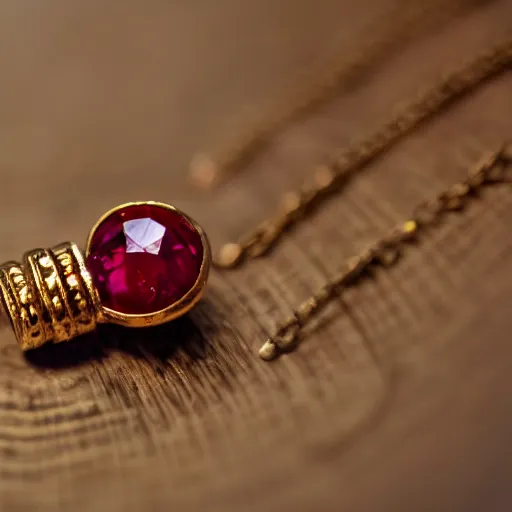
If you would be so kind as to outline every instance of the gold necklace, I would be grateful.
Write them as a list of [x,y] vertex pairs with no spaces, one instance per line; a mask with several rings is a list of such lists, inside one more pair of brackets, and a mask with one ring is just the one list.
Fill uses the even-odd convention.
[[[208,241],[201,227],[184,213],[169,205],[147,201],[122,205],[104,215],[90,233],[85,257],[74,243],[68,243],[49,249],[36,249],[24,254],[23,263],[11,261],[0,266],[0,316],[8,317],[23,351],[34,348],[48,342],[59,343],[94,330],[97,323],[108,322],[133,327],[156,325],[175,319],[190,310],[201,297],[207,279],[211,258]],[[386,150],[413,128],[445,106],[509,66],[512,54],[512,40],[508,40],[442,80],[414,101],[404,110],[334,161],[316,172],[314,183],[286,196],[280,211],[237,244],[229,244],[221,250],[220,266],[229,268],[246,259],[262,255],[274,244],[288,227],[306,217],[311,208],[333,193],[357,171]],[[505,146],[479,163],[464,182],[454,185],[435,200],[419,206],[407,221],[347,263],[346,268],[301,305],[294,313],[261,348],[259,356],[268,360],[293,347],[303,327],[333,298],[345,289],[354,285],[374,266],[388,267],[400,259],[404,246],[446,213],[463,208],[469,197],[488,184],[508,182],[512,151],[511,146]]]

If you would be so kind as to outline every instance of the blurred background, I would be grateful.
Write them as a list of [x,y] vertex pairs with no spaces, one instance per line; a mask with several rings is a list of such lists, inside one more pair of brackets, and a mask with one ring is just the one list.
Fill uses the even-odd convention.
[[[512,198],[509,187],[492,189],[466,212],[441,226],[400,265],[350,294],[345,305],[334,304],[296,352],[268,366],[256,357],[260,344],[291,311],[334,274],[344,261],[406,216],[415,204],[463,177],[470,162],[509,139],[512,127],[511,78],[508,70],[417,129],[288,235],[269,256],[232,271],[214,271],[205,301],[180,325],[148,334],[107,331],[83,345],[23,358],[8,331],[0,336],[0,510],[167,510],[172,506],[195,510],[507,511],[512,503],[510,476],[512,456],[508,440],[512,424],[510,320]],[[314,169],[388,118],[393,111],[448,72],[512,36],[512,3],[508,0],[376,0],[190,1],[6,0],[0,3],[0,254],[2,261],[17,258],[27,249],[72,239],[82,245],[92,224],[108,209],[131,200],[157,200],[177,205],[204,226],[215,249],[245,233],[274,211],[283,193],[298,188]],[[262,139],[252,154],[232,167],[224,182],[205,188],[209,176],[256,135]]]

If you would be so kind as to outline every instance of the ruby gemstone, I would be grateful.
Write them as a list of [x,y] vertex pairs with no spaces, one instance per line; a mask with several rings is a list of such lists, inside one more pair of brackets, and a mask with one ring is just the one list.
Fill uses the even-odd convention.
[[90,243],[87,260],[87,265],[103,305],[114,311],[127,314],[147,314],[161,311],[179,300],[193,287],[200,273],[203,257],[203,246],[201,237],[197,230],[178,212],[155,204],[130,205],[116,211],[103,220],[93,234]]

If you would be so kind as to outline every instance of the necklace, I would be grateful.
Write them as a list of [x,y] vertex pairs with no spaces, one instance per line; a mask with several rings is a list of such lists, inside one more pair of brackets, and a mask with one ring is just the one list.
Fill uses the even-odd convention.
[[[22,349],[29,350],[48,342],[59,343],[94,330],[97,323],[108,322],[131,327],[144,327],[168,322],[186,313],[198,302],[206,284],[211,258],[207,237],[199,225],[184,213],[169,205],[148,201],[121,205],[102,217],[90,233],[85,257],[74,243],[62,244],[51,249],[36,249],[25,254],[23,263],[8,262],[0,266],[0,289],[3,307]],[[317,170],[313,182],[284,197],[280,211],[236,243],[224,245],[216,262],[219,267],[230,268],[248,259],[265,254],[280,238],[287,228],[305,218],[312,208],[339,189],[348,179],[421,123],[486,80],[508,68],[512,55],[512,40],[508,40],[436,83],[378,129],[344,152],[330,164]],[[388,267],[400,259],[404,246],[446,213],[463,208],[468,199],[487,184],[508,182],[508,168],[512,158],[510,146],[505,146],[487,157],[470,172],[466,181],[454,185],[435,200],[419,206],[408,220],[358,256],[350,260],[343,271],[302,304],[294,313],[261,348],[260,356],[267,361],[294,347],[302,328],[337,294],[356,283],[374,266]]]

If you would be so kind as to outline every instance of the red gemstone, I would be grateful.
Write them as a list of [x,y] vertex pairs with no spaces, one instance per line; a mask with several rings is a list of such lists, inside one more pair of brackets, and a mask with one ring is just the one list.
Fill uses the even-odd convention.
[[161,311],[182,298],[194,285],[199,275],[203,257],[203,246],[200,234],[180,213],[158,205],[147,204],[143,205],[130,205],[116,211],[103,220],[92,236],[87,259],[87,264],[103,305],[115,311],[128,314],[145,314]]

